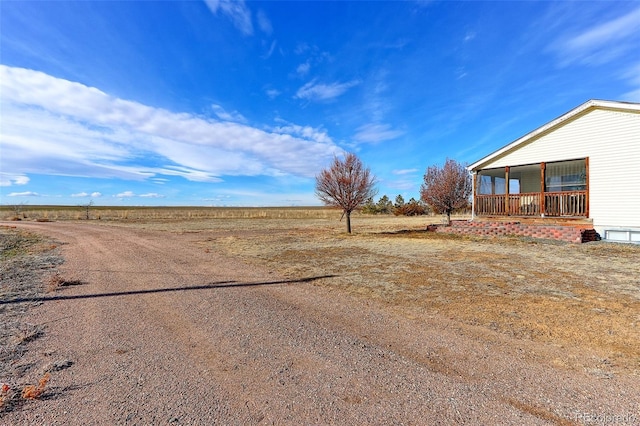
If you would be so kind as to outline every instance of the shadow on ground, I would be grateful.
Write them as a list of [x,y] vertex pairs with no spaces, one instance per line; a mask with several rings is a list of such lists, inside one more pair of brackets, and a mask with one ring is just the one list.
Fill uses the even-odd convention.
[[[44,297],[33,297],[19,298],[8,300],[0,300],[0,305],[34,302],[45,302],[57,300],[70,300],[94,298],[135,295],[172,292],[214,289],[242,287],[248,287],[287,284],[311,282],[325,278],[333,278],[337,275],[323,275],[296,279],[245,283],[233,281],[221,281],[198,286],[180,287],[164,288],[103,293],[98,293],[82,295],[63,295]],[[76,281],[73,285],[87,284]]]

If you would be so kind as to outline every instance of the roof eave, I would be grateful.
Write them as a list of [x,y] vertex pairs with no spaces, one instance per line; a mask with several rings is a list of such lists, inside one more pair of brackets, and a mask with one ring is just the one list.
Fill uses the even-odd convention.
[[481,166],[506,153],[511,151],[528,142],[541,134],[549,131],[561,125],[568,120],[590,109],[595,109],[599,108],[608,109],[615,109],[632,111],[636,111],[640,112],[640,103],[623,102],[617,101],[596,100],[592,99],[582,104],[568,112],[510,143],[466,167],[470,171],[476,171],[482,168]]

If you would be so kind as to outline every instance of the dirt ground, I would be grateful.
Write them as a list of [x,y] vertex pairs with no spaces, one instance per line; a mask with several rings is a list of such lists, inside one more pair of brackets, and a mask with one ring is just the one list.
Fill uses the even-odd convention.
[[61,282],[77,283],[31,300],[41,304],[29,312],[32,324],[46,324],[43,336],[32,341],[19,363],[33,384],[50,364],[68,359],[72,366],[51,372],[51,381],[41,398],[0,414],[10,424],[212,424],[491,424],[640,424],[640,246],[599,243],[579,245],[511,238],[487,239],[446,236],[423,232],[424,218],[355,218],[353,236],[343,233],[344,224],[331,219],[260,219],[165,221],[23,223],[19,225],[59,240],[66,263],[60,267]]

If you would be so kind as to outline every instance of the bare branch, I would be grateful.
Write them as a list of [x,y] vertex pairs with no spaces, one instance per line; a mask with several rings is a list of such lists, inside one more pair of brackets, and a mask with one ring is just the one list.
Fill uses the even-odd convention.
[[325,205],[343,208],[343,213],[347,218],[347,229],[349,233],[351,232],[350,221],[350,213],[366,202],[366,200],[376,195],[375,183],[375,178],[355,154],[348,153],[342,161],[336,157],[330,167],[320,172],[316,177],[316,185],[315,192],[318,197]]
[[467,206],[472,190],[472,183],[465,166],[451,159],[447,159],[442,169],[436,165],[429,166],[424,176],[424,181],[421,187],[421,198],[431,209],[440,214],[445,213],[449,222],[450,216],[453,211]]

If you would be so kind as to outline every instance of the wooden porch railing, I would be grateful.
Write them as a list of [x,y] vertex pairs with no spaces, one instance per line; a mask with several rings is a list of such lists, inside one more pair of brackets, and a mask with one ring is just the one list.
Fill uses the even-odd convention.
[[505,208],[505,195],[477,195],[476,200],[475,207],[477,215],[506,215]]
[[[587,191],[567,191],[565,192],[556,192],[513,194],[508,194],[508,204],[504,195],[476,195],[475,206],[476,214],[480,216],[485,215],[516,216],[542,216],[540,215],[559,217],[588,217],[587,204]],[[544,209],[541,208],[542,195],[544,195]]]
[[587,216],[587,202],[586,191],[568,191],[564,192],[556,192],[544,193],[545,199],[545,215],[550,216],[561,216],[565,217],[582,216]]

